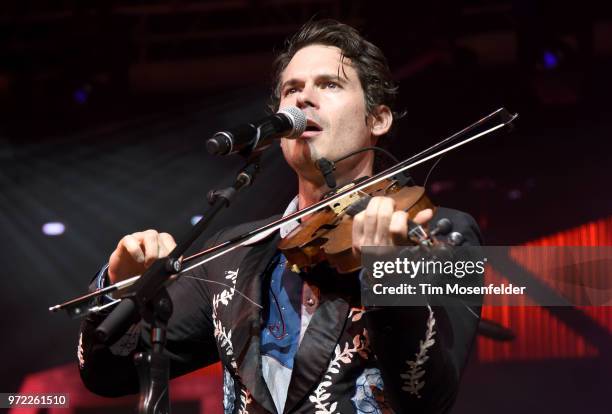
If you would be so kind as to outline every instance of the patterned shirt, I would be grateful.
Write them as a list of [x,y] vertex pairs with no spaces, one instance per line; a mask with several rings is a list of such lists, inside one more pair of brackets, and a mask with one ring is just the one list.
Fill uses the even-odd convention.
[[[292,373],[294,359],[300,343],[312,316],[302,305],[302,299],[303,281],[299,274],[292,271],[288,268],[286,258],[279,252],[274,258],[264,283],[268,291],[268,297],[263,312],[263,322],[261,338],[262,373],[275,404],[278,412],[283,412]],[[299,223],[291,222],[281,227],[280,234],[283,238],[291,232]],[[298,197],[296,196],[288,206],[283,216],[288,215],[298,210]]]

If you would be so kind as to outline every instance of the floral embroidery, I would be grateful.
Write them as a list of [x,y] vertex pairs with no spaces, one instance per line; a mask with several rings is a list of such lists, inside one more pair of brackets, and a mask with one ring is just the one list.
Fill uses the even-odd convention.
[[383,392],[384,386],[380,371],[376,368],[369,368],[364,370],[362,374],[357,378],[355,386],[355,394],[351,399],[355,408],[356,413],[361,414],[384,414],[392,411],[387,405],[385,401]]
[[225,271],[225,279],[231,280],[233,286],[229,289],[224,289],[221,293],[213,295],[213,304],[212,315],[214,330],[214,336],[217,340],[222,348],[230,359],[231,366],[235,369],[238,367],[234,357],[233,346],[231,339],[232,334],[231,329],[227,330],[226,329],[218,318],[218,309],[220,304],[227,306],[234,296],[238,270],[237,268],[235,271]]
[[214,335],[220,344],[221,348],[224,348],[227,356],[231,358],[231,364],[233,368],[237,368],[236,364],[233,357],[233,345],[231,341],[231,330],[226,331],[221,322],[217,319],[213,317],[213,323],[215,328]]
[[79,338],[77,350],[77,356],[79,363],[79,368],[83,368],[85,364],[83,352],[83,347],[82,343],[83,339],[83,335],[82,332],[79,336]]
[[353,322],[359,321],[364,313],[365,313],[365,308],[363,307],[360,308],[354,307],[350,309],[350,311],[348,317]]
[[432,309],[428,305],[429,316],[427,322],[427,328],[424,340],[421,340],[419,346],[419,352],[415,353],[415,361],[406,361],[408,368],[405,373],[401,374],[401,378],[405,380],[401,390],[408,392],[420,398],[419,391],[425,386],[425,381],[420,379],[426,374],[423,366],[428,359],[427,352],[429,348],[435,344],[435,339],[433,339],[436,332],[434,330],[435,320]]
[[323,380],[309,397],[310,401],[315,404],[316,409],[315,414],[331,414],[336,412],[337,402],[326,401],[330,398],[331,393],[327,392],[327,388],[332,385],[332,374],[339,374],[339,369],[341,365],[350,363],[357,352],[361,356],[366,355],[369,350],[369,344],[367,338],[367,331],[364,329],[363,335],[356,335],[353,339],[352,343],[353,347],[350,347],[350,343],[346,342],[342,350],[338,343],[334,350],[334,355],[329,364]]
[[233,299],[235,293],[235,289],[239,268],[234,271],[230,270],[225,272],[225,279],[232,281],[232,286],[229,290],[225,289],[219,294],[213,296],[213,301],[214,309],[215,311],[219,303],[222,303],[226,307],[231,299]]
[[[213,295],[213,301],[212,316],[214,328],[214,336],[217,340],[229,359],[232,368],[237,369],[237,363],[234,356],[233,344],[231,340],[232,333],[231,329],[226,330],[218,316],[218,310],[220,305],[227,306],[234,296],[237,277],[239,269],[234,270],[225,271],[225,279],[230,280],[233,286],[229,289],[224,289],[221,293]],[[224,384],[223,388],[224,394],[224,399],[223,401],[225,414],[231,414],[234,410],[236,398],[234,380],[228,370],[224,368]],[[248,414],[247,405],[252,402],[250,392],[243,386],[241,386],[240,407],[237,414]]]
[[241,405],[239,411],[238,409],[238,414],[248,414],[248,410],[246,408],[248,404],[252,402],[251,395],[249,391],[245,388],[244,387],[241,391],[241,398],[240,396],[241,401]]

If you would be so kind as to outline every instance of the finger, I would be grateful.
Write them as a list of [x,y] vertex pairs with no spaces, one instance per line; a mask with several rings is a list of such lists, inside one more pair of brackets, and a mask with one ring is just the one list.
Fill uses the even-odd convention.
[[362,244],[363,234],[363,227],[365,216],[365,211],[362,211],[353,217],[352,238],[353,252],[357,254],[360,253]]
[[377,246],[386,246],[391,245],[392,241],[390,237],[389,227],[395,207],[395,202],[392,198],[386,197],[381,197],[379,204],[377,215],[376,229],[373,242]]
[[127,251],[132,258],[132,259],[141,264],[145,262],[145,256],[142,248],[139,239],[133,235],[126,235],[119,241],[118,249],[121,247]]
[[157,231],[153,230],[148,230],[143,233],[143,237],[142,244],[144,249],[145,259],[145,266],[149,266],[152,262],[158,258],[159,250],[158,235]]
[[416,224],[423,225],[427,223],[433,216],[433,210],[429,208],[420,211],[417,213],[413,220]]
[[389,228],[390,235],[394,245],[404,245],[408,244],[408,213],[403,211],[395,211],[392,216]]
[[370,200],[365,211],[363,227],[362,246],[369,246],[373,245],[377,226],[378,210],[382,197],[375,197]]
[[167,233],[159,233],[159,257],[164,257],[169,255],[169,253],[173,250],[176,245],[175,241],[171,235]]

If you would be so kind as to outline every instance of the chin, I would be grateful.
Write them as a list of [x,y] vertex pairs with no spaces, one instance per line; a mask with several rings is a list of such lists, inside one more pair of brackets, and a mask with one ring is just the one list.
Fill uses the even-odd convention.
[[301,142],[297,142],[286,151],[283,151],[285,158],[290,165],[294,168],[302,168],[306,165],[314,163],[312,153],[309,145],[302,144]]

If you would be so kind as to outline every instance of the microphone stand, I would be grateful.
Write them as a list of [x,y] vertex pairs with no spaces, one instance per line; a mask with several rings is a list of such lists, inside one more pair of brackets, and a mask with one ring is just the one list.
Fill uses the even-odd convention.
[[[105,344],[112,344],[124,334],[132,324],[142,319],[151,325],[151,350],[134,354],[134,361],[138,374],[140,386],[140,398],[138,412],[142,414],[170,414],[169,381],[169,357],[164,354],[167,326],[174,306],[166,288],[173,280],[171,276],[181,271],[180,257],[209,226],[215,217],[224,207],[228,207],[241,189],[252,184],[258,171],[261,152],[254,152],[249,155],[246,164],[237,175],[233,185],[225,189],[209,192],[208,200],[211,205],[201,219],[165,258],[157,259],[134,284],[128,287],[120,302],[95,330],[96,339]],[[97,291],[50,308],[51,312],[64,309],[72,316],[82,316],[89,311],[84,305],[92,299],[105,293]]]

